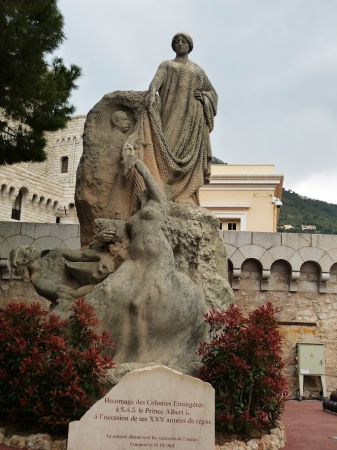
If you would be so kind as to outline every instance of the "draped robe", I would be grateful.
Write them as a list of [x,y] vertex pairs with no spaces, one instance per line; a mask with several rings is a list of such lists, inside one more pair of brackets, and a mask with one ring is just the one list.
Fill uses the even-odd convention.
[[[208,182],[210,177],[211,149],[209,135],[213,128],[217,107],[217,95],[205,72],[193,61],[181,62],[172,60],[161,63],[149,87],[152,92],[158,92],[154,105],[148,111],[145,107],[147,92],[131,91],[116,91],[103,97],[88,115],[86,126],[84,151],[89,159],[96,151],[101,152],[99,148],[99,139],[97,139],[97,151],[91,134],[99,137],[105,129],[107,119],[111,114],[111,104],[116,111],[121,107],[130,108],[135,118],[135,125],[132,133],[126,140],[138,148],[137,142],[146,143],[137,155],[149,169],[153,177],[164,193],[167,201],[193,202],[198,204],[198,190],[203,184]],[[95,218],[100,217],[127,219],[139,209],[138,194],[145,189],[143,180],[133,168],[125,177],[119,163],[116,171],[119,175],[113,181],[113,187],[109,189],[109,202],[101,205],[102,197],[96,203],[102,212],[95,212]],[[90,172],[85,176],[90,180],[97,175]],[[202,101],[195,98],[195,92],[201,93]],[[80,201],[76,202],[80,213]],[[81,160],[80,167],[87,163]],[[92,202],[91,196],[86,203]],[[98,187],[104,190],[104,185]],[[107,164],[106,171],[110,170]]]
[[[158,91],[161,102],[160,117],[151,109],[148,113],[156,162],[167,200],[182,200],[192,198],[196,195],[200,186],[209,181],[210,174],[211,150],[209,135],[214,126],[214,117],[217,111],[217,95],[205,73],[198,65],[191,61],[181,62],[168,60],[162,63],[159,67],[148,90]],[[196,90],[200,92],[203,100],[196,100],[195,95]]]

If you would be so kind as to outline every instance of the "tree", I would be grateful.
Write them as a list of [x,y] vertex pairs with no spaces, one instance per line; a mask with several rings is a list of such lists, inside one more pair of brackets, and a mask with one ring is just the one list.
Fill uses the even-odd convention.
[[46,159],[44,148],[46,144],[45,132],[54,131],[65,127],[75,109],[68,101],[71,91],[77,87],[75,83],[81,74],[81,69],[75,65],[71,65],[69,69],[64,65],[62,59],[55,57],[49,65],[46,58],[56,50],[65,38],[63,31],[63,17],[57,7],[57,0],[0,0],[0,164],[10,164],[29,161],[40,162]]

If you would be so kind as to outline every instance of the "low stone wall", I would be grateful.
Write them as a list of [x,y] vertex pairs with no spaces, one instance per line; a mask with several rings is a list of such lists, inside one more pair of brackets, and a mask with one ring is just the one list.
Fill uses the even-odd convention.
[[9,433],[6,427],[0,427],[0,444],[16,448],[26,448],[32,450],[67,450],[67,439],[61,439],[53,440],[49,434],[43,433],[31,435],[19,434],[15,434]]
[[[335,390],[337,385],[337,363],[336,359],[337,341],[337,235],[321,235],[270,233],[231,232],[225,231],[223,235],[229,259],[229,275],[230,283],[234,291],[236,304],[247,312],[269,301],[280,309],[278,319],[282,335],[286,377],[290,395],[297,396],[298,378],[296,364],[296,343],[301,342],[325,343],[325,366],[327,393]],[[320,397],[321,386],[318,377],[304,376],[304,397]]]
[[[337,293],[336,275],[337,271],[337,235],[320,235],[279,233],[243,232],[221,231],[231,263],[233,289],[240,289],[244,288],[242,273],[244,263],[252,259],[259,262],[261,277],[259,285],[255,287],[262,291],[277,290],[282,287],[281,291],[295,292],[300,291],[313,291],[321,293]],[[310,285],[311,280],[304,277],[307,262],[314,263],[319,275],[315,287]],[[277,280],[272,276],[280,270],[275,266],[281,262],[286,262],[288,277],[283,279],[282,285],[277,286]]]
[[222,446],[216,446],[216,450],[278,450],[284,448],[286,443],[286,436],[285,429],[283,423],[280,423],[279,427],[271,430],[269,434],[264,435],[261,439],[250,439],[247,443],[240,441],[234,440]]

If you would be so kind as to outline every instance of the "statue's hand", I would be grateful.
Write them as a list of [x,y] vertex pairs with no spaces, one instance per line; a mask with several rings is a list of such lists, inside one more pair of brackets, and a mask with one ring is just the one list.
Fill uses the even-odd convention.
[[147,110],[150,110],[152,107],[155,101],[155,92],[149,90],[145,98],[145,106]]
[[130,169],[133,168],[138,160],[138,157],[135,155],[127,154],[129,155],[125,155],[122,161],[123,169],[124,176],[126,176]]
[[194,93],[194,95],[195,99],[201,101],[203,104],[203,97],[200,90],[198,89],[196,89]]
[[111,242],[115,235],[115,229],[113,228],[108,228],[110,229],[106,229],[96,234],[95,238],[100,242],[104,242],[108,243]]

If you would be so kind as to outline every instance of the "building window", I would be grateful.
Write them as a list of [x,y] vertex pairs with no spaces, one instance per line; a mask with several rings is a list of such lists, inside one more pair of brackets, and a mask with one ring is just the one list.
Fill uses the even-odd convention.
[[65,156],[61,158],[61,173],[68,173],[68,164],[69,158],[66,156]]
[[228,222],[228,230],[236,231],[237,229],[237,224],[234,222]]
[[22,199],[22,195],[21,190],[20,190],[12,205],[12,209],[11,218],[15,220],[20,220],[21,212]]

